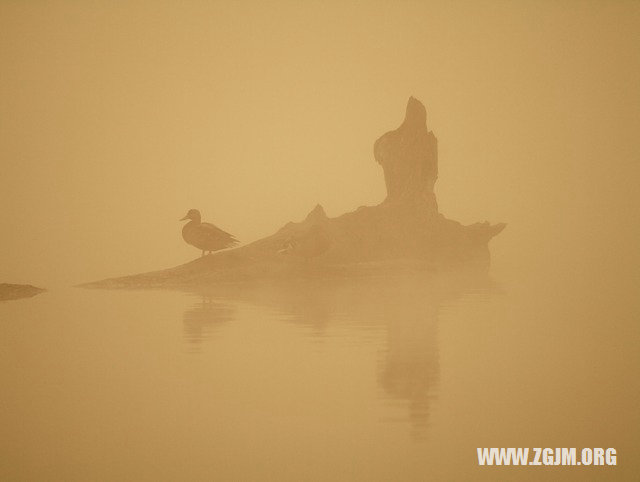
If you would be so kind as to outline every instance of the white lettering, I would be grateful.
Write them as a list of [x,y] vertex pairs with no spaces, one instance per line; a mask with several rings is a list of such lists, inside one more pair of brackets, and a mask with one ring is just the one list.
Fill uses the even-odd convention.
[[541,454],[542,452],[542,448],[533,448],[535,456],[532,464],[530,465],[542,465],[540,461]]
[[593,460],[593,454],[591,449],[589,448],[584,448],[582,451],[581,456],[583,465],[591,465]]
[[616,449],[612,448],[608,448],[606,451],[606,461],[607,465],[617,465]]
[[562,451],[562,465],[576,465],[576,449],[574,448],[563,448]]
[[594,448],[594,465],[604,465],[604,449],[602,448]]
[[543,451],[543,461],[544,465],[553,465],[553,449],[549,448],[545,448]]

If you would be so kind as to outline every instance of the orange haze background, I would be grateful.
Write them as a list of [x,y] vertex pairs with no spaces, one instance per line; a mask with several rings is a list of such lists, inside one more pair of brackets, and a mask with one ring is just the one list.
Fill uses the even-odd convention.
[[199,252],[181,241],[179,220],[189,208],[200,208],[205,219],[236,235],[244,244],[271,233],[289,220],[300,220],[319,202],[331,217],[384,199],[383,173],[372,157],[373,140],[401,123],[407,98],[413,94],[427,106],[429,127],[439,139],[440,176],[436,188],[441,213],[466,224],[486,220],[509,223],[507,230],[491,242],[495,275],[543,265],[576,282],[590,282],[610,273],[634,280],[637,261],[640,104],[640,2],[507,2],[323,2],[3,1],[0,5],[0,203],[0,282],[29,283],[49,288],[173,266],[199,256]]

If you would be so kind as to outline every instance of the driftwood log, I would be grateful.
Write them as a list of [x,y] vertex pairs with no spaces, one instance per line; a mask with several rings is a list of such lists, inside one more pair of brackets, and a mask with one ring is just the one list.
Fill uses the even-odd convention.
[[335,218],[328,218],[320,205],[316,206],[303,221],[288,223],[272,235],[240,247],[216,253],[170,269],[87,283],[85,287],[150,287],[202,285],[223,282],[244,282],[265,279],[284,279],[297,276],[312,277],[336,276],[345,277],[413,270],[487,270],[490,262],[488,242],[505,228],[505,224],[478,223],[466,226],[446,218],[439,212],[434,189],[438,174],[438,153],[436,136],[427,128],[426,108],[412,96],[407,105],[405,118],[400,127],[381,136],[374,144],[374,158],[383,168],[387,192],[387,198],[377,206],[364,206]]

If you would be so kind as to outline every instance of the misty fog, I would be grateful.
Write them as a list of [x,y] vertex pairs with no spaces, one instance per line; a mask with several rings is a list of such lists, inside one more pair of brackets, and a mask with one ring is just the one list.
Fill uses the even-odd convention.
[[[0,480],[31,480],[503,480],[516,472],[477,466],[476,446],[616,447],[619,451],[619,467],[544,467],[545,473],[571,480],[628,480],[638,473],[638,296],[640,77],[640,3],[631,1],[494,2],[294,2],[290,1],[60,2],[0,1],[0,283],[30,283],[29,298],[0,302],[0,425],[6,429],[0,443]],[[374,219],[353,237],[377,238],[376,227],[395,220],[397,212],[377,208],[386,198],[384,149],[373,143],[402,124],[411,95],[426,107],[426,127],[437,139],[436,212],[465,225],[488,221],[490,270],[458,277],[398,262],[399,270],[325,275],[312,258],[345,242],[346,235],[306,246],[287,231],[323,222],[343,234],[351,227],[336,217],[356,211],[352,219]],[[273,266],[294,266],[300,276],[268,281],[252,276],[263,268],[242,271],[246,284],[181,283],[199,267],[236,281],[225,268],[267,251]],[[73,288],[79,284],[166,269],[179,281],[165,290],[93,290]],[[232,235],[219,244],[201,244],[197,230],[182,236],[184,220],[198,224],[199,217]],[[518,480],[540,480],[541,471],[521,466]],[[389,241],[393,262],[411,254]],[[202,257],[205,252],[234,246],[236,237],[240,248]],[[356,244],[343,252],[360,254]]]

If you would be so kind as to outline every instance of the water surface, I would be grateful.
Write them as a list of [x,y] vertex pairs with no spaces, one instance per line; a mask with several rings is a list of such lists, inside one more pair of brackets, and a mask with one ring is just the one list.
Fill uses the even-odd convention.
[[[572,480],[625,480],[637,471],[637,385],[632,381],[639,359],[632,320],[587,292],[561,290],[553,283],[494,281],[484,277],[458,278],[403,275],[387,278],[320,281],[209,290],[205,292],[53,290],[32,299],[0,303],[1,412],[0,477],[4,480],[421,480],[539,480],[546,476]],[[617,447],[620,456],[618,468],[478,468],[475,447],[509,447]]]

